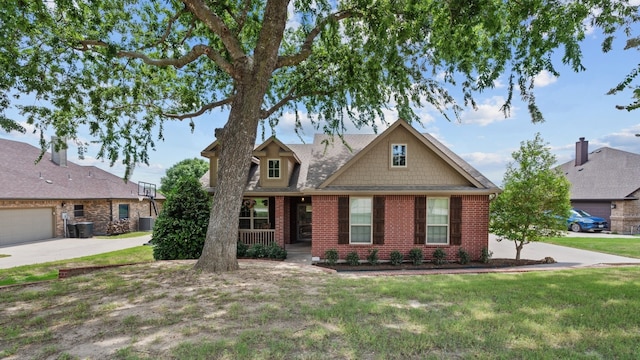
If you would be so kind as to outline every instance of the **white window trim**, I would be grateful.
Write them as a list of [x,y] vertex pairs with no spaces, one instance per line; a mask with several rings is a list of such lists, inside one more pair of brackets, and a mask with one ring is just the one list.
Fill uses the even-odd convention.
[[[267,159],[267,178],[270,179],[280,179],[282,170],[281,161],[280,159]],[[275,162],[277,162],[278,166],[277,167],[278,176],[276,177],[270,176],[270,172],[271,168],[270,166],[272,161]]]
[[[405,168],[407,167],[408,159],[408,145],[403,143],[393,143],[392,142],[391,147],[390,168]],[[394,147],[396,147],[397,146],[403,146],[404,148],[404,165],[395,165],[394,162]]]
[[[350,195],[349,200],[349,243],[355,245],[369,245],[373,244],[373,197],[351,197]],[[371,220],[369,224],[355,224],[351,222],[352,217],[351,210],[352,199],[367,199],[370,201],[371,215]],[[352,242],[352,226],[369,226],[370,232],[369,236],[370,242]]]
[[[427,197],[426,202],[426,212],[427,220],[426,218],[425,239],[425,245],[450,245],[450,230],[451,204],[450,197]],[[429,199],[447,199],[447,220],[446,224],[429,224]],[[428,231],[430,226],[436,226],[440,227],[445,226],[446,228],[446,234],[447,236],[446,243],[430,243],[428,235],[430,231]]]

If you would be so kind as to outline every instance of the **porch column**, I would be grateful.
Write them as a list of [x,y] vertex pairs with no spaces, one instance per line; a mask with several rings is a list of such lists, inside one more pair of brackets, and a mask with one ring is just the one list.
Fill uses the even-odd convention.
[[284,209],[282,221],[283,231],[283,240],[285,244],[292,244],[291,235],[291,226],[292,221],[291,210],[292,212],[291,197],[283,197]]
[[275,242],[280,245],[284,247],[285,241],[284,237],[285,221],[288,222],[287,217],[285,213],[285,197],[281,196],[276,196],[275,199]]

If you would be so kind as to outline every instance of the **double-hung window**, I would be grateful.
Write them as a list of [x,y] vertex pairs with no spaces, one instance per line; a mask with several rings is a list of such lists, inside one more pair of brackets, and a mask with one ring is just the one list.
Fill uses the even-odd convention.
[[449,244],[449,198],[427,198],[427,218],[426,225],[427,229],[426,244]]
[[80,205],[74,205],[74,217],[84,217],[84,207],[81,203]]
[[407,144],[392,144],[391,147],[392,151],[391,162],[391,168],[403,168],[407,166]]
[[278,159],[269,159],[268,162],[268,173],[267,175],[269,179],[279,179],[280,177],[280,160]]
[[368,244],[372,243],[372,198],[368,197],[350,197],[350,243],[355,244]]
[[243,200],[240,215],[239,229],[266,229],[270,228],[269,219],[269,213],[268,198],[247,198]]

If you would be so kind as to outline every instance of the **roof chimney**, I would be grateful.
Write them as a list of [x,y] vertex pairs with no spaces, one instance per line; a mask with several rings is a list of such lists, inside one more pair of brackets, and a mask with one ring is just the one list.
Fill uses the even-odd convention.
[[63,137],[63,139],[59,139],[52,135],[51,146],[52,160],[56,165],[67,167],[67,155],[66,142]]
[[576,142],[576,147],[575,166],[580,166],[584,164],[588,161],[588,142],[587,140],[586,142],[584,137],[580,137],[578,142]]

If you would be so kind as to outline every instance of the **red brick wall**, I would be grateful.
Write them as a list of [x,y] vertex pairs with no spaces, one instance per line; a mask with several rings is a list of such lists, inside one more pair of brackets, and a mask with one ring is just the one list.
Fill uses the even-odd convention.
[[385,245],[338,245],[338,196],[313,196],[313,225],[312,256],[324,259],[325,252],[330,249],[336,249],[341,260],[345,259],[346,255],[353,251],[358,252],[361,260],[366,260],[369,250],[374,248],[378,248],[378,255],[381,260],[388,260],[391,252],[396,250],[401,252],[407,260],[408,252],[414,248],[421,248],[427,261],[431,259],[434,251],[438,248],[442,248],[447,254],[447,261],[457,261],[458,248],[463,248],[468,252],[473,260],[479,260],[483,249],[488,247],[489,200],[487,195],[466,195],[462,197],[462,246],[442,245],[414,245],[414,195],[388,195],[385,201]]

